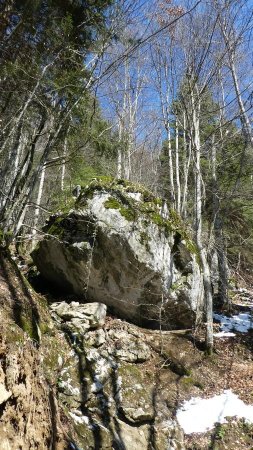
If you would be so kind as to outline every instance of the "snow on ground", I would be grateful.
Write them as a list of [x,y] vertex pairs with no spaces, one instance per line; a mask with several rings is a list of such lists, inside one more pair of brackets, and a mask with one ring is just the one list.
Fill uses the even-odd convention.
[[248,332],[251,329],[253,329],[253,318],[250,313],[240,313],[240,314],[230,317],[223,315],[219,314],[215,314],[214,313],[213,318],[219,322],[220,322],[221,327],[221,331],[227,332],[231,330],[232,330],[244,333]]
[[188,401],[185,401],[181,408],[177,412],[177,419],[180,425],[186,434],[197,433],[203,433],[213,428],[217,422],[220,423],[226,423],[226,417],[231,417],[235,416],[239,418],[243,418],[248,422],[253,423],[253,405],[247,405],[241,400],[230,390],[226,390],[221,395],[217,395],[211,398],[205,399],[197,398],[193,398]]
[[79,411],[75,411],[77,412],[69,412],[69,414],[76,423],[80,424],[84,424],[88,425],[89,423],[89,417],[84,415],[79,416]]
[[224,338],[229,337],[233,337],[237,336],[234,334],[236,333],[230,332],[221,331],[213,334],[215,336],[213,337]]

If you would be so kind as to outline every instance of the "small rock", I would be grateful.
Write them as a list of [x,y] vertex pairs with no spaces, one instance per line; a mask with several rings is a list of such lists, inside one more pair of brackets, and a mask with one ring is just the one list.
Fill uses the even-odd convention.
[[88,332],[83,336],[84,344],[87,345],[95,347],[99,347],[104,344],[106,339],[105,332],[103,329],[99,329],[97,330]]
[[148,450],[149,446],[149,434],[150,434],[148,425],[144,425],[139,427],[133,427],[118,419],[117,420],[117,429],[119,436],[119,443],[125,447],[121,446],[126,450]]
[[106,314],[107,308],[105,304],[99,303],[95,303],[79,304],[79,302],[72,302],[69,304],[65,302],[56,302],[49,305],[52,312],[52,317],[56,319],[59,322],[56,317],[60,318],[62,323],[64,322],[64,329],[71,332],[73,334],[85,334],[88,330],[92,328],[96,328],[103,325],[105,321]]
[[109,334],[110,338],[114,340],[114,347],[108,348],[108,351],[113,352],[114,356],[123,361],[130,362],[143,362],[148,360],[151,356],[151,352],[149,346],[143,342],[143,340],[139,337],[142,334],[138,334],[137,337],[125,331],[116,331],[110,330]]
[[153,382],[152,373],[144,373],[142,369],[133,364],[126,363],[121,365],[117,372],[117,378],[116,380],[118,391],[117,399],[118,407],[130,422],[137,423],[153,419],[154,415],[153,400],[153,393],[154,387]]
[[4,403],[5,402],[11,397],[12,393],[12,392],[7,390],[4,385],[4,384],[1,383],[0,386],[0,404]]

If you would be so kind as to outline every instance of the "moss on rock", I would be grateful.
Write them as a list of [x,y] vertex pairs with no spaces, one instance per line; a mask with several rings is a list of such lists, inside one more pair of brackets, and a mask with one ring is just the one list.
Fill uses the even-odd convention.
[[[168,236],[175,232],[179,234],[189,252],[196,256],[197,262],[200,263],[199,253],[197,247],[191,238],[190,233],[185,224],[176,211],[170,208],[168,212],[168,217],[162,216],[162,207],[163,201],[142,185],[122,179],[116,179],[112,177],[99,177],[93,179],[87,186],[82,187],[81,194],[74,205],[77,210],[87,206],[87,201],[92,199],[96,192],[110,193],[110,197],[104,202],[105,209],[114,209],[119,211],[122,216],[128,221],[135,221],[140,220],[143,226],[147,228],[151,222],[156,225]],[[64,220],[68,214],[64,213],[59,216],[54,216],[49,221],[47,225],[43,230],[49,234],[56,237],[61,240],[64,240],[65,230],[68,227]],[[136,193],[141,194],[141,199],[137,200],[130,195]],[[143,243],[145,239],[141,237]]]

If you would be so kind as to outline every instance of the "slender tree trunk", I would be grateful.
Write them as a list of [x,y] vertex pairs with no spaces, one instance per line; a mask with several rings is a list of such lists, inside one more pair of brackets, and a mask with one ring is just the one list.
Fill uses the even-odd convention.
[[128,144],[126,156],[126,165],[125,178],[128,180],[130,180],[131,174],[131,147],[129,142]]
[[173,161],[172,154],[171,135],[170,128],[170,124],[168,121],[167,126],[167,133],[168,149],[168,153],[169,173],[169,178],[170,196],[170,200],[173,207],[175,207],[175,194],[174,175]]
[[230,67],[233,80],[240,112],[240,116],[242,127],[244,134],[246,142],[252,146],[253,146],[253,140],[252,131],[249,119],[242,99],[241,92],[239,87],[239,83],[238,79],[235,65],[234,60],[234,56],[232,53],[230,56]]
[[118,122],[119,141],[120,146],[119,144],[117,151],[117,179],[121,179],[122,177],[122,156],[122,150],[121,146],[123,143],[123,128],[122,119],[123,118],[119,117]]
[[[61,171],[61,191],[65,190],[64,189],[65,178],[66,168],[66,164],[67,146],[67,135],[64,140],[63,151],[63,157]],[[45,172],[45,168],[43,168],[44,173]],[[42,178],[42,175],[41,176]]]
[[220,204],[218,184],[217,177],[217,172],[216,168],[217,164],[216,150],[216,146],[214,140],[214,136],[213,134],[212,143],[211,153],[212,175],[212,180],[213,202],[213,221],[215,244],[215,248],[217,252],[219,280],[218,281],[218,294],[221,301],[223,305],[229,309],[228,286],[228,267],[226,253],[226,249],[225,242],[223,234],[223,223],[222,218],[220,212]]
[[187,209],[188,187],[188,182],[190,165],[192,157],[192,143],[190,138],[187,143],[186,134],[186,122],[185,111],[184,113],[183,120],[184,132],[183,136],[184,146],[184,155],[183,176],[183,183],[184,181],[183,188],[182,200],[181,209],[181,216],[186,219],[187,213]]
[[46,169],[44,165],[42,168],[39,185],[38,190],[38,192],[36,202],[36,206],[34,214],[34,219],[33,223],[32,236],[33,236],[32,243],[32,247],[33,245],[33,248],[36,243],[36,230],[38,225],[40,210],[41,203],[44,185],[45,177],[45,173]]
[[181,185],[180,181],[179,162],[179,140],[178,125],[178,121],[176,116],[175,127],[175,164],[176,192],[176,209],[179,214],[181,210]]
[[25,188],[26,183],[30,173],[32,169],[36,147],[40,136],[46,125],[46,119],[42,118],[38,129],[34,136],[30,145],[27,149],[26,154],[22,162],[22,166],[20,167],[18,172],[15,178],[13,179],[4,203],[1,208],[0,213],[0,219],[3,224],[4,228],[9,226],[9,221],[11,216],[14,211],[14,205],[16,200]]
[[201,155],[200,132],[199,124],[200,110],[200,101],[198,97],[198,91],[196,94],[196,99],[193,91],[191,91],[192,114],[193,120],[193,132],[195,156],[196,177],[195,196],[195,229],[196,241],[198,248],[202,265],[205,301],[206,317],[206,349],[208,354],[212,354],[213,344],[213,307],[212,290],[210,270],[207,258],[207,252],[203,245],[202,234],[202,186],[201,165],[201,161],[200,159]]
[[[232,77],[236,95],[239,108],[240,112],[240,119],[245,140],[249,145],[253,146],[253,141],[252,130],[249,118],[247,114],[246,110],[241,93],[236,67],[235,59],[237,47],[239,41],[236,41],[234,34],[233,25],[235,25],[230,23],[228,24],[226,23],[226,19],[222,20],[221,14],[219,14],[219,23],[220,27],[224,40],[227,51],[229,64],[229,68],[231,72]],[[219,3],[215,0],[215,4],[219,12]],[[229,1],[228,3],[228,9],[229,7]]]
[[122,177],[122,149],[119,147],[117,151],[117,179],[121,179]]

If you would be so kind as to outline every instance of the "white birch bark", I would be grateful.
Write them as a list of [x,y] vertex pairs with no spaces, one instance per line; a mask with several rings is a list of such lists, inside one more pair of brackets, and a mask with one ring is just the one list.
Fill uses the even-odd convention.
[[[65,190],[64,189],[65,178],[66,168],[66,164],[67,146],[67,137],[65,137],[63,147],[63,157],[61,171],[61,191]],[[45,168],[42,169],[45,171]]]
[[179,140],[178,125],[178,121],[176,116],[175,123],[175,169],[176,189],[176,209],[179,214],[181,210],[181,186],[180,181],[179,162]]
[[34,216],[32,234],[33,238],[32,239],[32,246],[33,248],[36,243],[36,230],[38,225],[40,210],[41,203],[43,192],[44,185],[45,179],[45,172],[46,170],[45,165],[44,165],[41,172],[40,180],[39,184],[37,197],[36,202],[36,207],[34,212]]
[[[182,199],[181,210],[181,214],[183,218],[186,218],[187,208],[188,186],[188,182],[189,172],[192,155],[192,143],[190,138],[188,142],[187,143],[186,134],[186,115],[184,110],[183,113],[183,138],[184,154],[183,175],[183,188]],[[191,136],[191,131],[190,134]]]
[[191,88],[191,105],[192,109],[193,131],[195,158],[196,177],[195,188],[195,229],[196,241],[198,248],[202,265],[204,289],[206,317],[206,349],[209,355],[212,353],[213,345],[213,307],[212,290],[210,270],[207,258],[207,251],[203,244],[202,229],[202,187],[201,164],[201,154],[200,131],[199,123],[200,115],[200,101],[197,88],[195,86],[196,94]]

